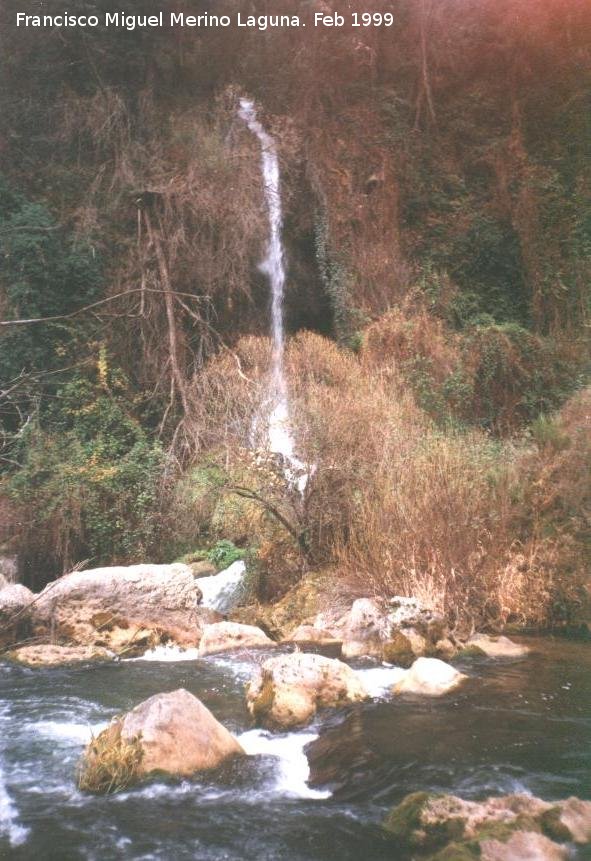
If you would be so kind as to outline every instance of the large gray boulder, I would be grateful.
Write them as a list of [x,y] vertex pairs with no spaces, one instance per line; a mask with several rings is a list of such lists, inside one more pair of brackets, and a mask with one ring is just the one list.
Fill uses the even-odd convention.
[[36,596],[29,589],[20,584],[12,584],[0,589],[0,648],[5,648],[25,639],[30,635],[31,623],[31,606]]
[[168,639],[182,645],[198,645],[203,629],[199,616],[201,595],[189,567],[182,564],[160,565],[143,564],[124,567],[108,567],[70,573],[48,585],[40,595],[35,605],[34,620],[35,633],[39,636],[77,644],[96,644],[121,653],[141,643],[146,648]]
[[169,693],[158,694],[141,703],[123,716],[116,719],[88,745],[82,759],[79,783],[81,789],[93,792],[112,792],[130,785],[153,773],[164,773],[174,776],[188,776],[198,772],[215,768],[231,757],[245,755],[244,750],[231,733],[220,723],[201,701],[183,688]]

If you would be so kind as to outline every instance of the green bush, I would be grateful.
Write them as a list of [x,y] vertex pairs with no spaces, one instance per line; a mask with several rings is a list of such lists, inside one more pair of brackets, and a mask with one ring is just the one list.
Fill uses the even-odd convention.
[[210,562],[221,570],[225,569],[230,566],[233,562],[244,558],[244,551],[239,548],[231,541],[226,539],[219,540],[208,552],[207,556]]
[[25,560],[40,574],[58,573],[83,560],[91,560],[93,565],[117,561],[142,561],[159,552],[160,516],[164,455],[160,445],[149,438],[137,420],[127,412],[124,394],[116,394],[84,378],[77,377],[58,390],[56,403],[44,418],[32,424],[20,438],[17,452],[21,465],[6,481],[8,491],[23,513],[24,526],[20,541]]

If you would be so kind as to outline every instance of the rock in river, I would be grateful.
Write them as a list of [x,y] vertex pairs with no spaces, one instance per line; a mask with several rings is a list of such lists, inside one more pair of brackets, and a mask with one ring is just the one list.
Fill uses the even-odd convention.
[[505,636],[491,636],[484,634],[476,634],[469,639],[466,644],[467,649],[479,650],[489,657],[513,658],[518,657],[523,657],[529,653],[528,647],[514,642]]
[[12,659],[30,666],[54,666],[71,663],[96,660],[104,660],[113,657],[112,653],[102,647],[90,646],[64,646],[48,644],[42,644],[21,647],[8,654]]
[[155,772],[166,773],[175,776],[188,776],[197,772],[216,768],[229,758],[244,754],[244,750],[231,734],[198,699],[183,688],[169,693],[158,694],[141,703],[125,715],[116,719],[86,747],[81,765],[79,783],[81,789],[93,792],[112,792],[130,785]]
[[384,827],[398,845],[412,852],[413,856],[433,861],[482,859],[480,861],[559,861],[571,856],[565,843],[588,843],[591,838],[591,803],[574,798],[563,801],[549,803],[532,796],[516,795],[489,798],[479,802],[469,801],[453,796],[419,792],[408,796],[393,810],[384,822]]
[[162,640],[172,640],[181,645],[198,645],[203,630],[199,618],[200,591],[196,585],[190,568],[184,564],[161,565],[142,564],[125,567],[111,567],[73,572],[48,585],[40,595],[34,609],[34,631],[39,636],[82,645],[94,644],[124,652],[142,639],[146,648]]
[[467,677],[448,664],[438,659],[430,658],[418,658],[405,674],[393,687],[393,693],[414,693],[435,696],[443,695],[459,686]]
[[223,621],[205,627],[199,647],[199,652],[201,656],[239,648],[250,648],[270,646],[276,645],[259,627],[241,624],[233,622]]
[[31,605],[36,596],[29,589],[20,584],[12,584],[0,589],[0,647],[9,646],[27,637],[30,633],[31,615]]
[[359,678],[352,669],[341,661],[314,654],[297,652],[272,658],[264,663],[247,688],[247,705],[256,722],[265,726],[285,728],[305,724],[316,712],[317,708],[336,707],[364,700],[369,696]]

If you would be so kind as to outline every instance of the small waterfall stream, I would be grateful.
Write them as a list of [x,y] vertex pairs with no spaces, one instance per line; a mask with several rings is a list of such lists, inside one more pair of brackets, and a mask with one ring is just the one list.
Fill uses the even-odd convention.
[[265,129],[258,119],[254,103],[247,99],[240,99],[238,114],[259,141],[261,148],[261,168],[269,231],[265,257],[260,264],[260,270],[268,277],[271,290],[271,317],[272,363],[267,404],[265,411],[266,434],[268,451],[283,456],[285,467],[285,473],[288,480],[302,492],[310,478],[305,466],[296,456],[290,422],[288,393],[284,367],[285,336],[283,312],[286,277],[285,258],[282,240],[282,229],[283,223],[279,161],[275,140]]

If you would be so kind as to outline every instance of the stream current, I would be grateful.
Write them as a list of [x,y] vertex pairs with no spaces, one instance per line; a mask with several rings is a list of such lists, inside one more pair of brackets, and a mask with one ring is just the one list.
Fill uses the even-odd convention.
[[[0,858],[66,861],[73,859],[163,859],[309,861],[316,859],[393,859],[392,849],[378,827],[386,812],[409,792],[420,790],[451,792],[467,798],[526,791],[548,800],[577,796],[591,799],[591,645],[557,640],[528,640],[533,653],[519,660],[469,659],[457,665],[472,677],[463,688],[443,698],[392,697],[388,692],[399,671],[373,663],[354,662],[374,699],[356,707],[320,714],[312,725],[294,733],[272,733],[252,728],[245,706],[244,687],[256,665],[271,653],[260,651],[199,658],[196,653],[161,647],[142,659],[62,668],[32,669],[0,661]],[[182,687],[197,695],[238,738],[250,756],[191,780],[150,782],[108,798],[85,795],[76,790],[76,766],[85,743],[113,717],[152,695]],[[591,850],[583,849],[573,858],[590,859]]]

